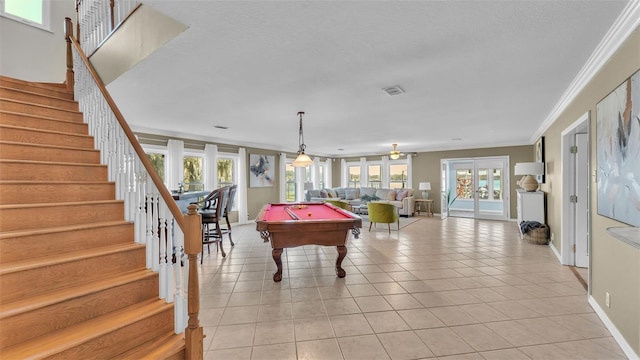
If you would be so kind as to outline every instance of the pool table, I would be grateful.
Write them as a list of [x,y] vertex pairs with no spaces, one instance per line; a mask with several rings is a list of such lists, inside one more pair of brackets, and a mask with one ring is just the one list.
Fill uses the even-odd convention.
[[270,241],[272,248],[272,256],[278,269],[273,276],[273,280],[277,282],[282,281],[282,265],[281,256],[283,248],[287,248],[308,245],[336,246],[338,254],[336,262],[336,273],[338,277],[345,277],[346,273],[341,264],[347,253],[346,243],[350,232],[358,239],[362,225],[362,219],[357,215],[328,203],[303,203],[299,204],[265,204],[256,218],[256,228],[265,242]]

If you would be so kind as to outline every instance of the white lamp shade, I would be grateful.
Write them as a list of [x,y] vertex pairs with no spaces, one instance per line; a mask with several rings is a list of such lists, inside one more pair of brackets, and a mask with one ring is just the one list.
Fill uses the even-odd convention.
[[427,190],[425,191],[431,190],[431,187],[430,182],[420,182],[419,185],[419,190]]
[[527,162],[525,163],[516,163],[514,169],[514,175],[544,175],[544,162]]

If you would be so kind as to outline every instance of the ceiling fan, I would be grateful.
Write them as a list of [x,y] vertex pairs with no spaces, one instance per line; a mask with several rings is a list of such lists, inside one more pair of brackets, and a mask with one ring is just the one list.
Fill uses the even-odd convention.
[[401,154],[401,152],[397,150],[397,144],[392,144],[393,148],[394,149],[389,152],[389,158],[394,160],[398,159],[401,155],[405,155],[403,154]]

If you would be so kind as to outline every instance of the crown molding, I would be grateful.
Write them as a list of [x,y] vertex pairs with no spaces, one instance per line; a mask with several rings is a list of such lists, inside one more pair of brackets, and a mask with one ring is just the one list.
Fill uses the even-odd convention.
[[640,0],[631,0],[624,9],[610,28],[594,51],[545,120],[531,138],[529,143],[533,144],[558,118],[566,109],[569,105],[601,69],[604,65],[628,38],[640,25]]

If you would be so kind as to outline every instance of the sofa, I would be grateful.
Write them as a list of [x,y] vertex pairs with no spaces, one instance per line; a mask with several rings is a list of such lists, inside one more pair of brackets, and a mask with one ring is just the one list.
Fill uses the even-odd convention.
[[398,214],[402,216],[413,216],[415,211],[415,204],[414,189],[408,189],[371,188],[370,187],[356,188],[348,188],[338,187],[319,190],[308,190],[306,194],[306,202],[324,202],[329,199],[335,200],[337,199],[345,202],[352,206],[359,206],[365,202],[362,198],[372,197],[374,196],[379,199],[371,201],[393,204],[398,210]]

